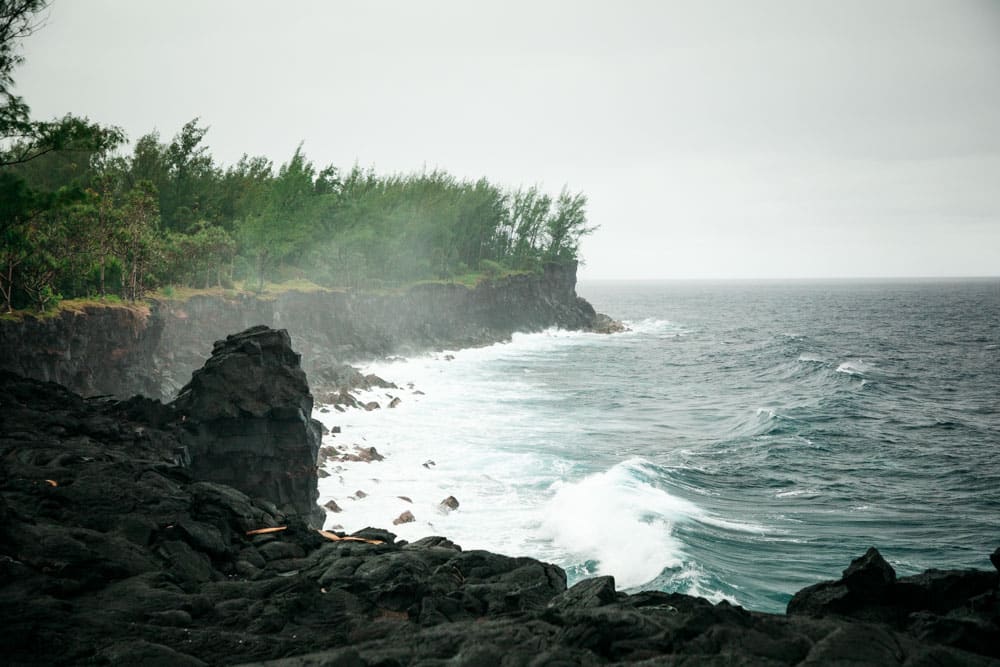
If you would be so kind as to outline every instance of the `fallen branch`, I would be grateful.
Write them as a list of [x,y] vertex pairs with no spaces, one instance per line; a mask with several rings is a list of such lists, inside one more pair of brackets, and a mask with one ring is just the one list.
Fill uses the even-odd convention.
[[339,536],[331,532],[323,530],[317,530],[318,533],[327,539],[335,542],[344,541],[359,542],[377,545],[383,544],[383,541],[349,536],[345,537]]
[[270,527],[251,530],[246,532],[246,536],[251,536],[255,535],[272,533],[287,530],[287,526],[280,526],[276,527]]

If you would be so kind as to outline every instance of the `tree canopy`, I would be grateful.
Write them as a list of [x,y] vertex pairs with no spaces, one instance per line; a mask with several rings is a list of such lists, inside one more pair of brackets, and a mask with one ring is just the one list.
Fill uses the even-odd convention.
[[30,305],[43,310],[62,297],[116,295],[133,301],[159,285],[228,286],[238,281],[261,290],[266,282],[302,278],[330,287],[373,288],[480,273],[494,275],[503,270],[536,270],[545,262],[576,261],[580,239],[588,233],[585,195],[564,190],[554,198],[536,186],[509,190],[483,179],[460,179],[440,170],[403,174],[377,174],[373,168],[316,167],[299,145],[278,168],[266,157],[245,155],[232,166],[216,162],[205,141],[210,128],[195,117],[166,141],[155,131],[138,138],[125,152],[123,131],[71,115],[50,121],[32,121],[27,104],[12,92],[14,67],[20,62],[18,42],[36,28],[46,0],[0,0],[0,304],[6,311]]

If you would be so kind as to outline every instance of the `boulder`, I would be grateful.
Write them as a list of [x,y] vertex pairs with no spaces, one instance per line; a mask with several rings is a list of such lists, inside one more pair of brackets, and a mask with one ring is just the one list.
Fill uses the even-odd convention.
[[407,510],[400,514],[397,518],[393,520],[393,525],[398,525],[415,521],[415,517],[411,511]]
[[562,609],[577,608],[594,608],[610,604],[618,600],[613,576],[600,576],[589,579],[582,580],[570,588],[557,595],[548,603],[549,607]]
[[318,497],[316,463],[321,437],[321,425],[311,418],[313,402],[299,356],[292,349],[287,331],[256,326],[216,342],[210,358],[182,390],[172,406],[185,422],[181,440],[187,446],[191,474],[198,479],[229,485],[253,497],[261,497],[271,502],[283,513],[300,517],[318,527],[322,524],[322,512],[315,503]]
[[629,330],[623,323],[608,316],[602,313],[595,313],[594,319],[588,328],[590,332],[604,334],[611,334],[625,332]]
[[458,500],[453,496],[448,496],[439,503],[439,510],[446,513],[457,509],[460,504]]
[[863,597],[876,598],[880,597],[896,582],[896,574],[893,568],[886,562],[877,549],[871,546],[863,556],[853,560],[849,566],[844,570],[842,581],[851,592]]

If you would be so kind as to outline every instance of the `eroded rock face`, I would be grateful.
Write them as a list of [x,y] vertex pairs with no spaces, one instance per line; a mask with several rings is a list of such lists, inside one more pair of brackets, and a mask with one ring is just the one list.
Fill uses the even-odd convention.
[[299,516],[317,527],[321,525],[323,512],[315,503],[318,497],[316,461],[321,439],[321,425],[311,418],[313,401],[298,354],[293,351],[287,331],[256,326],[216,342],[210,359],[192,377],[172,405],[183,420],[182,440],[189,451],[189,466],[194,477],[231,486],[251,496],[270,500],[282,513]]

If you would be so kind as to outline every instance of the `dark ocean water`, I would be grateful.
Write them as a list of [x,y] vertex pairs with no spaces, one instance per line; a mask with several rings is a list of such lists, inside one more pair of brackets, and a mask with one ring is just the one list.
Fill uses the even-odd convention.
[[[579,291],[600,310],[633,321],[668,320],[671,328],[631,339],[628,345],[603,348],[594,361],[604,399],[632,416],[643,432],[625,446],[651,463],[647,470],[656,483],[714,513],[766,528],[761,535],[686,522],[675,529],[689,556],[711,580],[707,587],[720,590],[754,609],[779,609],[793,591],[837,572],[869,546],[876,545],[902,574],[933,567],[989,567],[987,555],[1000,544],[1000,280],[876,282],[588,284]],[[669,585],[676,572],[665,572],[658,583]]]
[[[794,591],[838,573],[870,546],[877,546],[901,575],[936,567],[989,567],[988,554],[1000,544],[1000,279],[963,281],[748,283],[582,283],[577,290],[601,311],[628,322],[632,332],[613,336],[558,332],[517,336],[510,344],[456,352],[454,361],[435,355],[371,368],[397,383],[412,382],[426,394],[407,396],[398,410],[330,417],[351,438],[363,438],[388,456],[378,469],[357,465],[323,481],[321,502],[333,497],[346,510],[335,519],[347,528],[386,524],[403,509],[412,509],[419,521],[398,528],[405,539],[444,533],[464,545],[539,557],[563,565],[572,581],[591,574],[613,573],[622,589],[651,588],[730,599],[753,610],[781,611]],[[463,501],[460,511],[444,516],[431,510],[449,493]],[[355,503],[344,494],[363,487],[370,496]],[[414,500],[404,507],[399,494]]]

